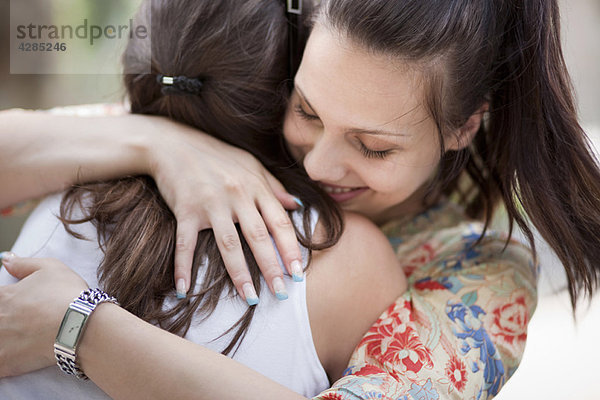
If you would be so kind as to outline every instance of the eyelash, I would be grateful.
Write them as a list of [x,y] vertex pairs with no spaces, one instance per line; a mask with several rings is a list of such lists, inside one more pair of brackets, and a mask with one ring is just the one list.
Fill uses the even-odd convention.
[[306,113],[300,104],[298,104],[294,107],[294,111],[303,119],[307,121],[314,121],[319,120],[319,117]]
[[391,150],[378,151],[372,150],[366,147],[363,143],[359,141],[360,148],[361,152],[366,158],[375,159],[383,159],[389,154]]
[[[378,151],[372,150],[368,148],[360,141],[358,141],[360,148],[360,150],[364,157],[371,159],[383,159],[392,151],[390,150]],[[300,104],[296,104],[294,108],[295,113],[301,118],[307,121],[315,121],[319,120],[319,117],[314,115],[309,114],[304,110]]]

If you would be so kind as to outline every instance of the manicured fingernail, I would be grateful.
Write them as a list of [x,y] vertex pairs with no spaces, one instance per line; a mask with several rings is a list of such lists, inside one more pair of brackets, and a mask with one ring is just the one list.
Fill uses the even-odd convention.
[[187,293],[185,281],[184,279],[179,279],[177,282],[176,286],[177,294],[177,299],[185,299],[187,295]]
[[254,286],[250,283],[245,283],[242,288],[244,293],[244,295],[249,306],[253,306],[259,303],[259,299],[256,293]]
[[294,260],[290,265],[292,273],[293,280],[296,282],[302,282],[304,279],[304,274],[301,263],[297,260]]
[[304,207],[304,205],[302,201],[298,198],[294,196],[293,198],[294,202],[298,204],[300,207]]
[[276,297],[280,300],[284,300],[288,299],[288,294],[286,290],[285,285],[282,278],[280,277],[276,277],[273,281],[273,288],[275,292]]
[[0,254],[0,263],[5,264],[10,264],[10,263],[16,256],[15,254],[11,252],[6,251],[1,253]]

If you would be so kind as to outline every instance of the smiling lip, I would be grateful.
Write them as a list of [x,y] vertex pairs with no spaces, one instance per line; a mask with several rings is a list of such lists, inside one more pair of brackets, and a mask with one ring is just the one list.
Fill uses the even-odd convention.
[[331,197],[338,203],[342,203],[350,200],[365,192],[369,188],[365,187],[345,187],[320,183],[321,188]]

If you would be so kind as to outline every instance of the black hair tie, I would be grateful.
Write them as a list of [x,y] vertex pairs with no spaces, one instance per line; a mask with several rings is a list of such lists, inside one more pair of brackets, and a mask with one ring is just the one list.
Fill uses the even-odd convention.
[[288,24],[288,86],[290,93],[294,88],[294,80],[295,74],[299,67],[302,55],[299,51],[299,45],[301,34],[303,27],[302,12],[303,14],[303,0],[284,0],[286,7],[286,16]]
[[171,94],[179,94],[200,95],[203,86],[203,82],[198,78],[190,78],[183,76],[177,76],[173,77],[160,74],[157,77],[157,81],[162,87],[162,93],[166,95]]

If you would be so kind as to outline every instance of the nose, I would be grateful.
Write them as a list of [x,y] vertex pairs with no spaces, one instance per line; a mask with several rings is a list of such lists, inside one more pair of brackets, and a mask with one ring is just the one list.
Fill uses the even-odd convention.
[[303,163],[306,171],[310,178],[315,181],[320,181],[337,182],[343,179],[347,172],[344,160],[343,146],[335,141],[334,136],[324,133],[315,139],[310,149],[305,155]]

